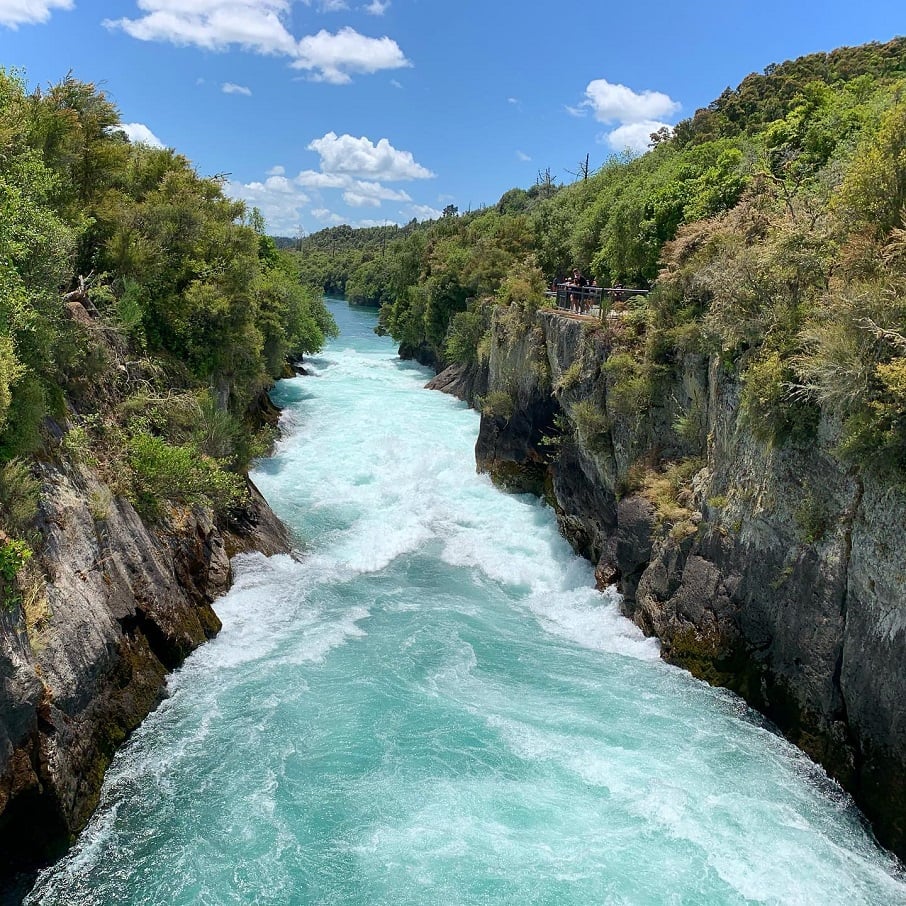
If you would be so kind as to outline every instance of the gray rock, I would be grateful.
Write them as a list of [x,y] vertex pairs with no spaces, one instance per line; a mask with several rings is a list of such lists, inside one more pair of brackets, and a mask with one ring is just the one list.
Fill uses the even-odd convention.
[[255,547],[270,553],[289,550],[287,534],[254,488],[247,512],[236,517],[225,535],[202,507],[176,513],[155,530],[146,526],[128,501],[116,496],[85,467],[45,464],[41,466],[42,492],[40,563],[48,580],[31,598],[27,607],[0,614],[0,877],[56,856],[85,824],[96,804],[105,770],[115,750],[160,700],[166,674],[221,627],[211,602],[228,588],[232,578],[225,536],[233,553]]
[[[613,380],[605,364],[612,351],[607,328],[543,311],[520,326],[498,314],[493,318],[487,394],[507,393],[514,406],[509,418],[483,416],[476,452],[479,469],[530,478],[502,484],[545,494],[556,510],[559,526],[576,550],[596,564],[598,581],[619,583],[626,612],[646,632],[660,638],[662,656],[708,681],[733,689],[770,718],[785,735],[819,761],[849,790],[871,819],[882,842],[906,857],[906,564],[906,494],[869,474],[855,471],[835,457],[839,426],[823,418],[813,438],[780,446],[761,441],[740,418],[739,385],[717,360],[691,354],[676,362],[651,399],[631,413],[612,403]],[[698,455],[701,465],[687,492],[686,519],[662,520],[643,493],[632,493],[634,470]],[[674,427],[683,418],[682,437]]]

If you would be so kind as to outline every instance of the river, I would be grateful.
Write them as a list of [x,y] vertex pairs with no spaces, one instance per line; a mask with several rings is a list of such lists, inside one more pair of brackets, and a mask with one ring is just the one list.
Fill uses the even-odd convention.
[[238,557],[235,587],[216,604],[224,629],[169,678],[168,696],[113,760],[97,812],[67,857],[41,874],[28,904],[389,904],[823,904],[906,904],[906,883],[895,859],[877,847],[850,801],[816,766],[772,731],[734,695],[707,686],[659,660],[656,646],[619,614],[617,596],[594,591],[592,570],[558,535],[553,513],[536,499],[499,493],[473,466],[479,416],[451,397],[423,390],[427,371],[397,359],[391,342],[373,334],[374,313],[330,303],[343,333],[310,363],[311,376],[281,382],[274,396],[285,407],[282,441],[253,477],[299,541],[301,557]]

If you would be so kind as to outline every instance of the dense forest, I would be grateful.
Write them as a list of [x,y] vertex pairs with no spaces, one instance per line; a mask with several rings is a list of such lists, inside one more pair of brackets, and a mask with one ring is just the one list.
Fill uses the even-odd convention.
[[[714,352],[742,384],[742,408],[754,431],[776,442],[812,431],[820,408],[842,421],[841,454],[904,480],[906,468],[906,39],[810,55],[754,74],[672,130],[652,135],[650,152],[638,157],[617,157],[572,184],[559,187],[544,179],[532,188],[506,191],[495,207],[417,225],[360,232],[325,231],[305,240],[307,264],[306,281],[382,304],[381,323],[407,354],[438,365],[485,360],[492,307],[502,304],[529,310],[544,304],[543,290],[547,282],[577,266],[600,284],[655,288],[647,298],[637,297],[606,328],[619,352],[607,364],[626,411],[641,411],[685,352]],[[676,430],[694,432],[694,415]]]
[[160,518],[168,505],[202,505],[223,513],[242,501],[246,491],[243,472],[250,459],[267,449],[269,434],[256,415],[267,387],[284,372],[287,358],[315,351],[336,328],[319,295],[302,288],[294,262],[267,237],[259,214],[224,196],[219,180],[200,178],[187,159],[174,152],[130,143],[119,127],[119,113],[100,89],[70,77],[46,90],[29,91],[17,74],[0,71],[0,524],[0,567],[5,605],[14,606],[20,598],[21,575],[39,541],[32,529],[40,494],[33,467],[36,459],[62,457],[90,464],[116,494],[127,496],[147,519]]

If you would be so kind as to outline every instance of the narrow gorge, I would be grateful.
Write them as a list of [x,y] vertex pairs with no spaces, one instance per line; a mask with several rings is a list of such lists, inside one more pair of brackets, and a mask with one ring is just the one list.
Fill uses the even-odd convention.
[[594,588],[594,569],[561,538],[553,511],[534,496],[502,493],[472,463],[480,418],[460,401],[423,389],[428,369],[398,360],[392,342],[373,335],[374,313],[333,305],[342,333],[306,365],[310,375],[279,384],[284,433],[273,457],[261,461],[252,477],[304,546],[301,557],[246,555],[236,558],[236,584],[215,604],[224,628],[169,678],[168,696],[114,758],[94,817],[67,856],[42,873],[25,902],[32,906],[67,906],[71,903],[334,902],[357,906],[484,903],[707,902],[906,903],[906,889],[898,862],[877,845],[848,796],[738,698],[660,660],[657,645],[619,612],[618,594]]

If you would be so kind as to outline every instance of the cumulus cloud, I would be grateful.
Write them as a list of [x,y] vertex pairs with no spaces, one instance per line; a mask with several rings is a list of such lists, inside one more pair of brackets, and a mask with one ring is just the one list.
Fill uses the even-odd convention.
[[[372,73],[386,69],[395,69],[411,65],[396,42],[389,37],[373,38],[362,35],[350,27],[341,28],[335,35],[324,30],[297,40],[288,28],[292,0],[137,0],[141,16],[105,20],[104,25],[111,29],[121,29],[136,39],[202,47],[211,50],[223,50],[236,46],[258,53],[283,55],[291,58],[294,68],[311,71],[311,79],[338,84],[349,83],[352,73]],[[11,9],[24,6],[71,5],[71,0],[11,0]],[[322,0],[321,10],[331,11],[346,8],[345,0]]]
[[260,53],[295,55],[297,42],[283,23],[290,10],[290,0],[179,0],[138,0],[138,7],[145,14],[135,19],[125,18],[103,21],[108,28],[119,28],[136,39],[150,41],[164,41],[180,45],[193,45],[214,50],[222,50],[235,45]]
[[434,177],[433,173],[415,161],[412,153],[396,149],[385,137],[373,143],[369,138],[329,133],[308,143],[308,150],[316,152],[320,158],[320,169],[303,169],[291,178],[282,164],[270,167],[264,180],[246,183],[231,181],[226,189],[230,195],[260,209],[271,232],[293,235],[299,228],[306,210],[308,217],[327,224],[352,222],[333,212],[340,202],[353,209],[379,209],[388,201],[411,206],[411,215],[423,219],[441,216],[434,208],[416,205],[405,190],[388,187],[387,182],[413,181]]
[[650,121],[676,113],[681,106],[664,93],[648,90],[638,93],[621,84],[613,84],[604,79],[597,79],[589,83],[586,89],[586,100],[582,103],[593,111],[597,120],[606,123],[617,122],[621,124],[639,123]]
[[307,147],[319,154],[321,171],[326,174],[333,174],[385,181],[399,181],[432,178],[435,174],[415,161],[411,152],[396,150],[385,137],[374,144],[365,136],[357,138],[348,134],[340,136],[331,131],[320,138],[312,141]]
[[337,224],[343,222],[343,218],[340,215],[333,212],[326,208],[316,208],[311,211],[312,216],[319,220]]
[[598,79],[590,82],[586,88],[584,101],[577,107],[566,106],[566,111],[574,116],[583,116],[591,109],[597,121],[616,126],[609,132],[598,138],[617,152],[628,149],[636,153],[642,153],[648,149],[651,134],[668,125],[661,119],[678,112],[682,106],[663,92],[648,90],[637,92],[621,84],[611,83],[605,79]]
[[157,136],[145,125],[141,123],[121,123],[118,128],[125,133],[130,142],[140,144],[144,144],[152,147],[161,149],[166,147]]
[[650,141],[650,135],[663,127],[670,128],[668,124],[658,121],[648,120],[636,123],[628,123],[620,126],[605,135],[604,140],[613,150],[619,152],[628,149],[636,153],[642,153],[649,149]]
[[381,185],[380,183],[357,180],[351,183],[350,188],[343,193],[343,200],[352,207],[361,207],[365,206],[380,207],[383,200],[408,202],[412,199],[406,192],[391,189]]
[[230,82],[227,82],[223,84],[221,89],[223,93],[230,94],[240,94],[246,96],[251,96],[252,92],[250,88]]
[[403,213],[407,213],[410,218],[414,217],[419,220],[431,220],[440,218],[443,214],[442,210],[439,210],[427,205],[415,204],[410,204]]
[[73,0],[0,0],[0,25],[4,25],[16,30],[19,25],[42,23],[49,21],[52,10],[57,9],[68,10],[73,8]]
[[363,10],[370,15],[378,16],[382,16],[391,5],[390,0],[386,0],[386,2],[382,2],[382,0],[371,0],[373,1],[363,7]]
[[351,81],[350,73],[364,73],[369,74],[382,70],[402,68],[411,65],[396,42],[388,37],[374,38],[363,36],[350,27],[343,27],[335,35],[323,29],[314,35],[304,37],[298,42],[297,59],[291,64],[294,68],[313,71],[312,79],[336,84],[345,84]]
[[251,207],[258,207],[265,219],[268,231],[278,235],[295,235],[302,220],[303,207],[310,201],[310,197],[293,181],[282,175],[270,175],[265,180],[246,183],[229,180],[224,189],[230,197],[244,201]]

